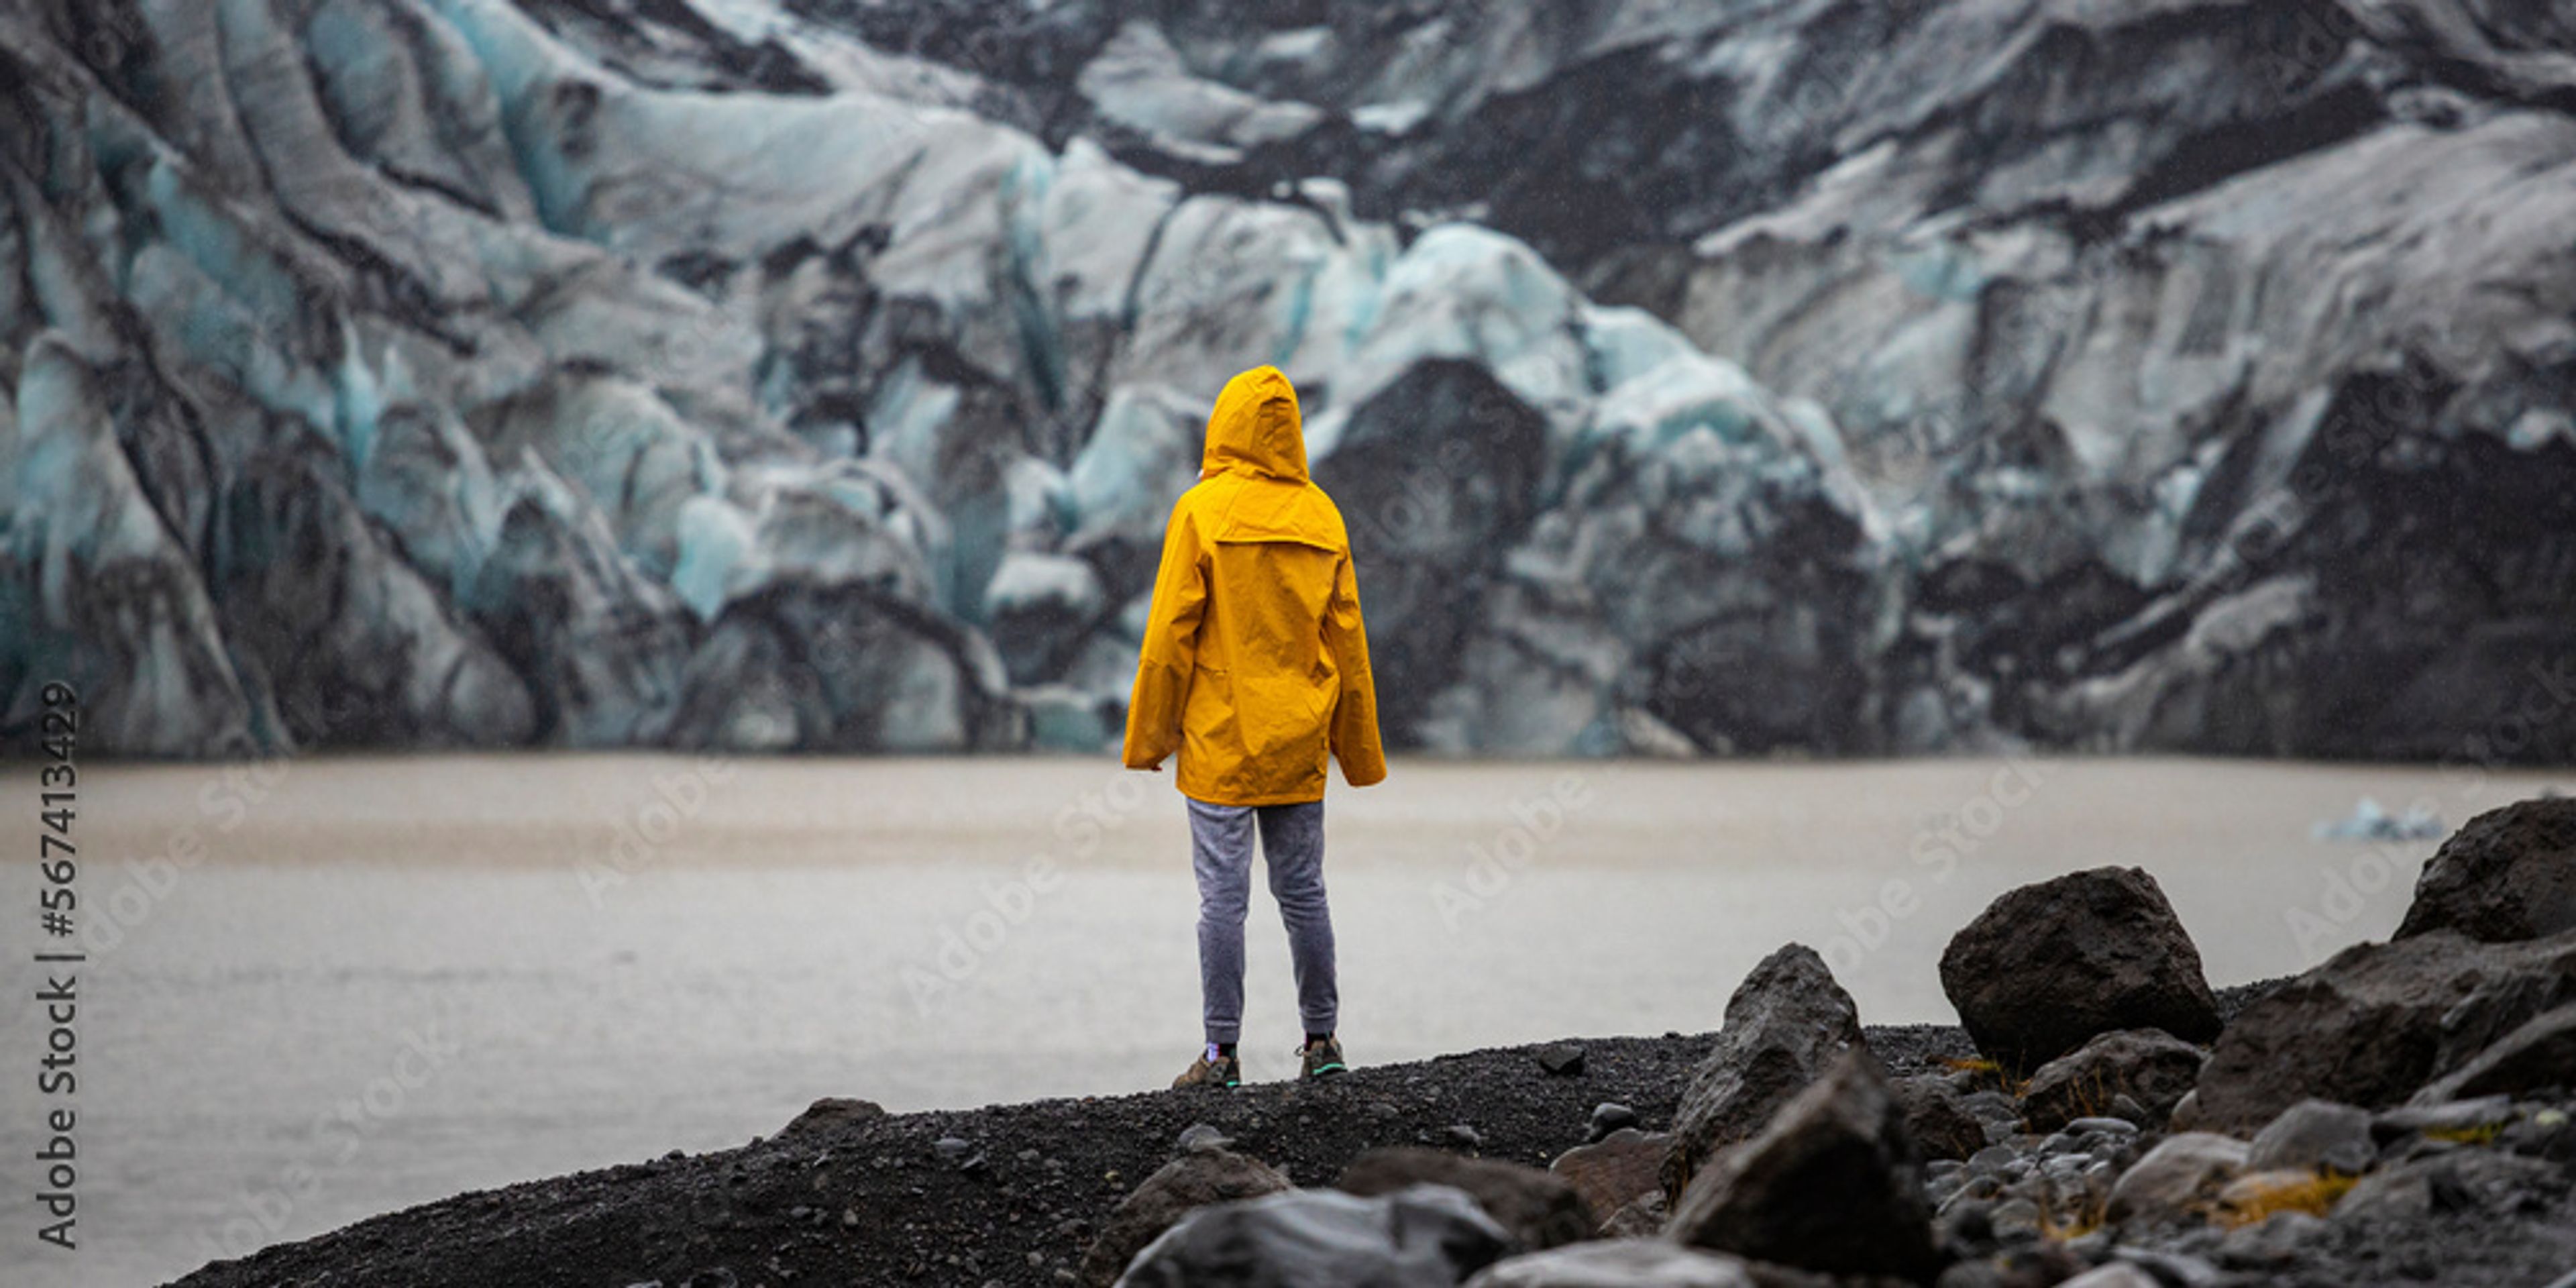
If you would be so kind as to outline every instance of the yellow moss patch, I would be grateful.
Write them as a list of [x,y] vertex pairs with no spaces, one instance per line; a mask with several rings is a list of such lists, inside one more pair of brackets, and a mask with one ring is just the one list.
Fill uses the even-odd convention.
[[2106,1219],[2106,1205],[2105,1201],[2088,1199],[2064,1222],[2058,1221],[2050,1207],[2043,1206],[2039,1223],[2042,1236],[2051,1240],[2063,1241],[2079,1238],[2100,1228]]
[[1970,1073],[1975,1080],[2008,1092],[2018,1097],[2026,1086],[2026,1080],[2016,1081],[2008,1077],[2000,1064],[1994,1060],[1982,1057],[1944,1057],[1937,1062],[1952,1073]]
[[2356,1184],[2356,1177],[2332,1173],[2263,1172],[2245,1176],[2228,1185],[2220,1194],[2211,1218],[2219,1225],[2233,1227],[2254,1224],[2282,1212],[2296,1211],[2322,1217]]
[[2470,1145],[2489,1145],[2499,1138],[2504,1128],[2502,1123],[2489,1123],[2474,1126],[2426,1129],[2422,1134],[2429,1139],[2453,1142]]

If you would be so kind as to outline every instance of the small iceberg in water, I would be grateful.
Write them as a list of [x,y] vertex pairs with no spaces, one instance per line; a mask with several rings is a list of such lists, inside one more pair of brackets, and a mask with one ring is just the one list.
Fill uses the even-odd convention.
[[2421,806],[2411,807],[2401,816],[2392,816],[2372,797],[2364,796],[2357,802],[2350,816],[2338,821],[2320,821],[2312,827],[2312,835],[2318,840],[2377,840],[2400,841],[2438,839],[2446,833],[2439,815]]

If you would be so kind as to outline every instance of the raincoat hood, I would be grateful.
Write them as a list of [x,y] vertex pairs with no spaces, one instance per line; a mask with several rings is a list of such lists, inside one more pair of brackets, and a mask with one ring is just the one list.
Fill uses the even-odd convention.
[[1286,376],[1274,366],[1264,365],[1236,374],[1222,389],[1209,420],[1200,478],[1208,479],[1237,466],[1259,475],[1303,483],[1308,479],[1301,418],[1295,390]]

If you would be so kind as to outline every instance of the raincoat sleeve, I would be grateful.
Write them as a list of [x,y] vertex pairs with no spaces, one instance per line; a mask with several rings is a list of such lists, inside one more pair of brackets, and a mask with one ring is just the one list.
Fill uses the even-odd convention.
[[1177,504],[1168,526],[1128,711],[1123,752],[1123,765],[1135,769],[1159,769],[1162,760],[1180,748],[1183,738],[1183,715],[1196,654],[1198,630],[1206,602],[1206,551],[1188,508]]
[[1380,738],[1368,651],[1353,562],[1345,550],[1335,566],[1334,585],[1323,623],[1323,643],[1339,672],[1340,686],[1330,718],[1329,745],[1349,786],[1363,787],[1382,781],[1387,774]]

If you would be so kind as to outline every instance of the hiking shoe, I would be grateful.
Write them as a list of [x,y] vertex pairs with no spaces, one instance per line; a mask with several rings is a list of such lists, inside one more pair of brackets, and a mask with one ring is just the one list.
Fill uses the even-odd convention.
[[1220,1055],[1212,1062],[1203,1050],[1189,1068],[1176,1078],[1172,1084],[1174,1088],[1201,1086],[1239,1087],[1241,1082],[1240,1059],[1231,1055]]
[[1315,1079],[1338,1075],[1347,1072],[1342,1051],[1336,1038],[1328,1037],[1307,1042],[1299,1049],[1302,1078]]

